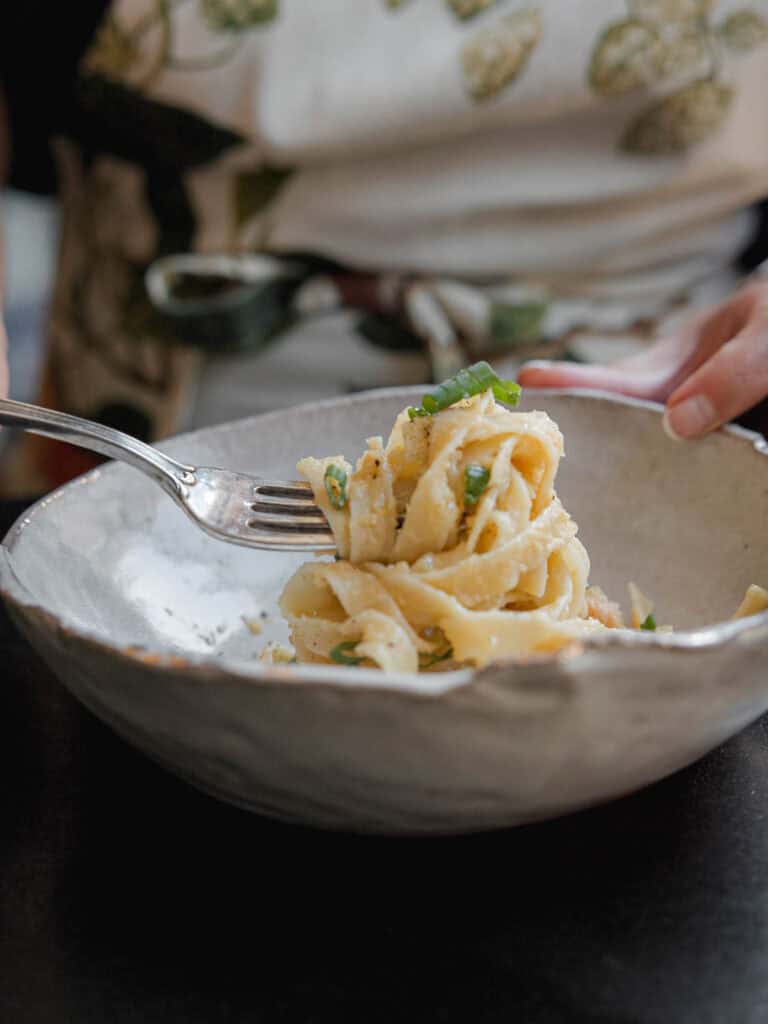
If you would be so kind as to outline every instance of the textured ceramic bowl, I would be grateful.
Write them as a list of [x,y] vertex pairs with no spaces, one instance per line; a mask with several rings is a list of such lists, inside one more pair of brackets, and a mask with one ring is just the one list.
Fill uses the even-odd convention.
[[[396,677],[362,669],[263,665],[256,658],[266,640],[287,638],[275,604],[283,582],[301,559],[232,547],[206,537],[154,486],[130,468],[111,464],[68,485],[40,502],[12,529],[0,550],[0,587],[19,626],[70,691],[123,737],[182,777],[221,798],[276,817],[334,828],[402,833],[452,833],[511,825],[562,814],[636,789],[687,765],[768,709],[768,614],[727,623],[749,582],[768,584],[768,462],[765,443],[745,431],[730,428],[695,444],[675,444],[662,433],[658,406],[581,392],[528,392],[522,407],[546,409],[564,430],[567,454],[558,478],[558,493],[577,521],[593,562],[592,578],[623,603],[630,578],[656,599],[658,621],[679,628],[672,636],[647,633],[608,635],[553,656],[440,675]],[[176,438],[166,450],[187,460],[291,478],[300,455],[359,452],[365,437],[387,431],[397,412],[420,392],[403,388],[272,414]],[[244,620],[257,621],[264,631],[255,636]]]

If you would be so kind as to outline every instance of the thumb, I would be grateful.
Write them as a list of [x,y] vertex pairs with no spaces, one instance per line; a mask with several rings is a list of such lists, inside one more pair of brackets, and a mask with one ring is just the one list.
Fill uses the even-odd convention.
[[704,435],[721,424],[737,417],[764,399],[768,393],[768,315],[756,317],[742,332],[721,348],[670,395],[665,416],[667,428],[677,438],[691,439]]

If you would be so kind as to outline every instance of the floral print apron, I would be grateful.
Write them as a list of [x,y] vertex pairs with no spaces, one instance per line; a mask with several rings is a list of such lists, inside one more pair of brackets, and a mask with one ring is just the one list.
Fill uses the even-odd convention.
[[[749,239],[752,203],[768,194],[768,120],[763,95],[768,76],[768,3],[719,0],[308,0],[118,0],[109,11],[81,66],[74,117],[56,146],[62,198],[62,235],[41,401],[154,440],[183,428],[354,388],[423,380],[481,356],[513,365],[531,354],[599,356],[647,341],[664,318],[725,293],[733,285],[732,258]],[[21,478],[48,487],[93,464],[86,453],[33,440],[14,465]]]

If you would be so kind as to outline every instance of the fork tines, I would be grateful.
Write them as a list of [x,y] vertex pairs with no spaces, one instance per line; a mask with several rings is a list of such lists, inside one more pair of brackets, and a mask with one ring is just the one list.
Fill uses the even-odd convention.
[[308,483],[298,481],[294,483],[278,482],[261,482],[253,488],[254,503],[262,506],[266,509],[276,509],[281,508],[294,510],[307,509],[315,512],[319,512],[314,500],[313,493]]
[[309,535],[316,534],[318,542],[327,544],[331,536],[327,520],[325,516],[315,503],[313,493],[308,483],[298,481],[294,483],[262,481],[253,489],[253,500],[249,506],[255,514],[249,525],[254,529],[297,533],[303,542],[309,541]]

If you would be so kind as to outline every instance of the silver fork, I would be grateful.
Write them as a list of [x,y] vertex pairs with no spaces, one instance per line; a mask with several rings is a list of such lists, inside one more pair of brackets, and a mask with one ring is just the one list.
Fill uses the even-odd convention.
[[155,448],[120,431],[88,420],[18,401],[0,399],[0,424],[70,443],[127,463],[140,470],[161,486],[198,526],[213,536],[229,542],[263,549],[285,551],[332,551],[336,546],[325,516],[314,502],[312,491],[307,482],[270,480],[212,467],[197,467],[180,463]]

